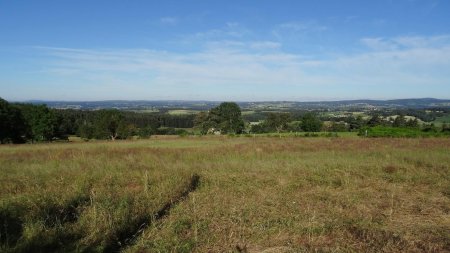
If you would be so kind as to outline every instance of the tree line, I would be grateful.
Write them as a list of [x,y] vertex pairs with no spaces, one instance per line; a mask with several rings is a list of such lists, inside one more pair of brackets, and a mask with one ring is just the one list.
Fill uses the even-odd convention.
[[0,98],[0,143],[22,143],[26,141],[36,142],[37,141],[46,141],[58,137],[61,133],[58,127],[58,119],[53,111],[43,105],[19,104],[11,104]]
[[413,117],[408,118],[403,114],[387,117],[386,118],[378,114],[376,114],[366,119],[360,115],[354,116],[332,118],[326,117],[320,117],[317,113],[311,112],[307,112],[300,115],[289,113],[279,113],[271,112],[267,114],[266,119],[257,124],[251,125],[250,129],[250,133],[293,132],[318,132],[322,131],[327,132],[358,132],[365,129],[375,127],[407,128],[414,129],[426,132],[446,132],[450,131],[450,126],[444,123],[441,127],[437,127],[432,123],[420,123],[418,119]]
[[91,111],[75,110],[61,110],[48,108],[46,105],[40,105],[17,103],[12,103],[0,98],[0,143],[16,143],[35,142],[59,140],[65,140],[72,135],[76,135],[86,139],[125,139],[134,135],[145,137],[155,134],[182,134],[185,132],[178,128],[189,128],[193,127],[193,123],[194,115],[178,115],[126,112],[113,109]]
[[16,143],[64,140],[69,136],[74,135],[87,139],[124,139],[134,136],[147,137],[155,134],[184,135],[189,133],[185,129],[189,128],[201,134],[224,134],[300,132],[315,132],[326,131],[331,132],[364,131],[368,128],[375,127],[411,128],[426,132],[450,132],[450,127],[445,124],[439,129],[431,124],[420,125],[416,117],[407,119],[404,114],[394,117],[386,117],[376,114],[365,120],[362,116],[350,116],[342,118],[321,117],[317,112],[302,111],[293,113],[289,112],[270,112],[265,114],[265,119],[257,122],[245,122],[240,108],[235,102],[225,102],[207,111],[201,112],[195,115],[172,115],[164,113],[141,113],[111,109],[96,110],[92,111],[67,109],[61,110],[49,108],[45,105],[39,105],[16,103],[10,103],[0,97],[0,143]]

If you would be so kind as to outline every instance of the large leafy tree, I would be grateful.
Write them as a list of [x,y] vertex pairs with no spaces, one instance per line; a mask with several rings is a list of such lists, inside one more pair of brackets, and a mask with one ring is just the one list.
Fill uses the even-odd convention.
[[311,113],[306,113],[302,118],[301,123],[301,127],[303,131],[308,132],[317,132],[321,131],[321,130],[323,123],[315,114]]
[[103,110],[99,111],[96,119],[94,123],[94,130],[95,128],[94,137],[101,139],[110,139],[114,141],[116,138],[120,136],[120,131],[125,123],[123,114],[119,110],[113,109]]
[[415,128],[419,127],[419,123],[417,118],[411,119],[413,118],[409,119],[410,120],[406,121],[406,126],[408,127]]
[[201,129],[201,131],[204,135],[210,128],[214,128],[221,131],[223,133],[234,133],[238,134],[243,132],[244,128],[245,128],[241,113],[241,109],[236,103],[232,102],[223,102],[218,106],[212,109],[207,113],[199,113],[196,117],[194,121],[197,128]]
[[265,122],[265,124],[269,129],[273,131],[274,130],[278,132],[279,133],[284,130],[288,128],[288,124],[291,120],[291,115],[288,113],[269,113]]
[[374,127],[379,125],[383,125],[383,119],[378,115],[373,115],[366,124],[370,127]]
[[17,143],[23,142],[23,136],[25,133],[25,124],[22,115],[21,111],[15,106],[0,98],[0,143],[4,143],[8,142]]
[[197,114],[194,119],[194,126],[197,130],[198,128],[202,134],[206,134],[209,128],[211,128],[214,123],[210,122],[209,119],[209,113],[207,112],[201,112]]
[[84,120],[78,127],[78,129],[77,134],[82,138],[86,139],[90,139],[94,138],[95,130],[94,126],[91,121]]
[[358,115],[356,118],[352,116],[348,117],[347,120],[349,130],[352,131],[357,130],[363,127],[365,123],[365,122],[361,115]]
[[236,103],[232,102],[225,102],[214,108],[210,112],[210,116],[212,121],[216,123],[218,128],[224,133],[234,133],[238,134],[243,132],[244,128],[245,128],[241,113],[241,109]]
[[393,127],[405,127],[407,122],[406,123],[406,119],[404,115],[400,115],[396,117],[393,123]]
[[21,104],[19,106],[24,118],[27,128],[26,135],[27,139],[31,139],[33,141],[50,141],[56,136],[57,132],[57,118],[54,112],[45,105]]

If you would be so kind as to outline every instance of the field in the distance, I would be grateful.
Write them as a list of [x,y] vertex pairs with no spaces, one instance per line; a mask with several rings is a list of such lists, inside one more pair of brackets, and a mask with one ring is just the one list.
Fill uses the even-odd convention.
[[318,252],[450,252],[450,138],[401,139],[258,137],[186,137],[135,141],[0,146],[0,252]]

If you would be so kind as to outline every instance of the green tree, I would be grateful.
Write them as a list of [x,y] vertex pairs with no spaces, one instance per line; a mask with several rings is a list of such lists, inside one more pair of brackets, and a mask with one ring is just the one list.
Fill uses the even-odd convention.
[[258,124],[254,124],[250,126],[250,132],[254,134],[260,133],[264,133],[269,132],[269,131],[265,125],[266,124],[260,123]]
[[207,113],[198,113],[194,121],[195,123],[195,127],[201,130],[202,134],[205,134],[211,128],[215,128],[223,133],[233,133],[238,134],[242,133],[245,128],[244,122],[242,118],[241,111],[240,107],[236,103],[232,102],[223,102],[218,106],[212,109]]
[[343,122],[333,122],[330,127],[330,131],[335,132],[344,132],[348,131],[348,129],[345,123]]
[[287,124],[287,130],[290,131],[297,132],[302,131],[301,126],[301,121],[292,121]]
[[406,125],[406,119],[404,115],[400,115],[396,117],[394,121],[392,126],[395,127],[405,127]]
[[94,135],[95,129],[92,123],[87,121],[88,120],[84,120],[84,121],[78,128],[78,134],[81,138],[86,139],[90,139],[94,138]]
[[406,121],[406,125],[407,127],[416,128],[419,126],[419,122],[418,122],[417,118],[413,119],[408,119],[410,120]]
[[20,143],[24,141],[22,137],[25,133],[26,128],[25,123],[20,110],[15,106],[0,98],[0,143],[12,142],[13,143]]
[[194,128],[200,130],[201,134],[206,134],[209,128],[213,127],[212,124],[209,119],[209,113],[207,112],[201,112],[197,114],[196,115],[194,119]]
[[352,131],[358,130],[363,127],[365,122],[364,121],[362,116],[360,115],[359,114],[356,118],[352,116],[348,118],[348,128],[351,132]]
[[323,123],[315,114],[311,113],[306,113],[302,118],[302,120],[301,127],[303,131],[308,132],[318,132],[321,130]]
[[291,115],[288,113],[269,113],[265,122],[264,122],[268,127],[269,129],[277,131],[277,133],[279,133],[284,130],[287,129],[288,125],[288,124],[291,120]]
[[210,114],[211,120],[216,123],[218,127],[222,133],[234,133],[238,134],[242,132],[245,128],[241,113],[241,109],[236,103],[232,102],[223,102],[217,107],[211,109]]
[[120,123],[118,128],[117,130],[118,136],[122,139],[126,139],[132,136],[137,133],[137,128],[132,124],[128,124],[124,121]]
[[367,124],[369,127],[373,127],[377,126],[382,125],[383,120],[379,115],[375,115],[371,117],[367,123]]
[[94,136],[99,139],[109,139],[114,140],[119,137],[119,129],[121,129],[125,123],[123,114],[119,110],[113,109],[109,109],[107,110],[100,110],[96,119],[95,118],[94,127],[95,131]]
[[137,133],[139,137],[143,138],[147,138],[151,136],[152,135],[157,133],[157,128],[154,128],[150,126],[146,126],[148,127],[143,127],[138,129]]
[[21,111],[24,118],[27,130],[26,131],[26,137],[34,141],[50,141],[56,136],[57,128],[57,119],[55,113],[51,110],[45,105],[21,104],[20,103],[19,107]]
[[441,132],[450,132],[450,125],[446,124],[448,123],[443,123],[442,125]]
[[68,135],[73,135],[77,133],[79,125],[77,123],[76,113],[80,113],[80,111],[76,111],[68,109],[69,110],[53,109],[51,110],[55,113],[57,120],[57,136],[60,138],[67,138]]
[[436,126],[435,127],[434,123],[430,123],[432,124],[427,124],[423,126],[422,131],[425,132],[438,132],[438,130]]

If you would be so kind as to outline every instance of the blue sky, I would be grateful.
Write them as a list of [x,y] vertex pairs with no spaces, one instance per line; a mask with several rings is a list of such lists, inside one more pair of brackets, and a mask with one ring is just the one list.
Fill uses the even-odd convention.
[[377,99],[432,97],[450,99],[450,0],[389,0],[367,1],[354,0],[282,1],[116,1],[55,0],[29,1],[11,1],[0,1],[0,98],[17,101],[32,99],[57,100],[73,100],[146,99],[262,101],[260,100],[294,100],[303,101],[371,98]]

